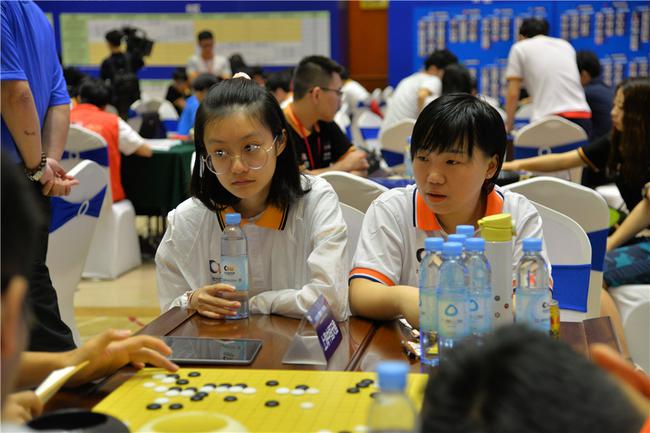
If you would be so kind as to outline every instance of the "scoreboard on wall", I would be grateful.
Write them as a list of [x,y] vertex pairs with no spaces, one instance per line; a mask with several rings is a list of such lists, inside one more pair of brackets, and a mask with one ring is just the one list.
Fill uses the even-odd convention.
[[[437,49],[447,48],[456,54],[477,80],[479,92],[498,98],[503,97],[507,59],[510,48],[517,40],[518,29],[523,19],[530,17],[546,18],[550,26],[550,35],[566,39],[578,50],[584,49],[594,51],[602,61],[604,78],[607,83],[615,84],[629,76],[649,76],[650,48],[650,3],[630,1],[572,2],[516,2],[512,1],[476,2],[462,2],[391,2],[389,8],[389,38],[395,39],[389,43],[390,82],[394,85],[403,77],[421,68],[428,54]],[[403,27],[405,23],[410,23],[408,30]],[[410,59],[403,58],[410,53]]]

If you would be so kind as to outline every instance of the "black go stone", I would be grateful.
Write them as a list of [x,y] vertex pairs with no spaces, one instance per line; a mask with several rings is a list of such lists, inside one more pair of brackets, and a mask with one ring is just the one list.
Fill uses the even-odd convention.
[[195,387],[189,387],[185,388],[185,390],[189,390],[192,391],[197,392],[197,388]]
[[168,375],[167,373],[167,377],[172,377],[176,379],[179,379],[181,375],[173,373],[169,373]]
[[202,398],[209,396],[208,395],[208,393],[206,392],[201,391],[194,395]]
[[225,397],[224,396],[224,401],[228,402],[232,402],[237,401],[237,397],[235,396],[230,395]]
[[204,397],[198,394],[196,394],[189,399],[192,401],[202,401]]
[[216,388],[217,386],[216,384],[212,383],[207,383],[205,384],[204,385],[204,386]]
[[370,394],[370,397],[374,399],[375,398],[379,395],[379,392],[374,392]]
[[176,391],[180,391],[178,392],[182,391],[182,387],[178,386],[175,386],[168,389],[171,391],[174,390]]
[[146,406],[147,411],[148,410],[156,410],[161,408],[161,405],[157,403],[152,403]]
[[176,382],[177,385],[186,385],[190,382],[186,379],[178,379]]
[[279,382],[275,380],[270,380],[266,382],[266,385],[270,387],[278,386],[279,384]]
[[301,389],[307,391],[305,390],[309,389],[309,386],[302,384],[300,385],[298,385],[294,388],[297,389]]
[[362,382],[358,382],[356,385],[357,388],[366,388],[371,384],[369,384],[365,382],[361,381]]
[[355,394],[360,392],[359,388],[355,386],[356,387],[353,387],[347,388],[347,393]]
[[270,400],[266,402],[265,401],[265,406],[270,407],[275,407],[279,406],[280,403],[278,401],[274,400]]
[[182,409],[183,407],[183,405],[179,403],[174,403],[169,406],[169,409],[174,410]]
[[243,388],[247,388],[247,384],[243,383],[237,383],[239,384],[235,384],[234,386],[238,386]]
[[195,371],[188,373],[188,376],[191,377],[198,377],[202,374],[201,373],[197,371]]
[[374,383],[374,380],[370,379],[363,379],[359,382],[367,384],[368,386]]
[[222,383],[218,386],[229,388],[232,386],[230,383]]

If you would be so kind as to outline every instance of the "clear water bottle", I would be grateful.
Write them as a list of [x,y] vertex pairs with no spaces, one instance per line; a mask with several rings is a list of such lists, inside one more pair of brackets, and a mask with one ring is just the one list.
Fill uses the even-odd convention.
[[517,266],[515,300],[516,304],[515,315],[516,322],[527,324],[531,327],[546,333],[550,333],[550,305],[551,297],[549,287],[549,279],[547,263],[541,255],[542,245],[542,240],[538,238],[528,238],[523,240],[523,255]]
[[467,274],[467,270],[461,258],[462,244],[455,242],[445,242],[442,251],[443,259],[440,269],[438,296],[438,330],[439,348],[441,359],[444,359],[445,352],[453,347],[469,333]]
[[478,337],[491,331],[492,324],[492,310],[491,271],[489,263],[485,255],[485,240],[481,238],[476,238],[472,237],[466,240],[466,253],[465,264],[468,272],[469,302],[470,330],[473,336]]
[[421,262],[419,270],[419,311],[420,333],[421,363],[425,366],[438,366],[437,341],[437,316],[438,312],[437,299],[437,292],[439,277],[439,269],[441,261],[441,254],[443,242],[443,238],[432,238],[425,239],[425,249],[426,253]]
[[418,431],[417,414],[413,404],[405,392],[409,367],[407,363],[396,361],[385,361],[378,364],[377,372],[380,391],[373,400],[369,408],[367,424],[369,431],[373,433],[408,433]]
[[222,297],[240,302],[241,307],[237,309],[236,315],[225,317],[228,319],[238,319],[247,318],[249,314],[248,305],[248,293],[249,288],[247,246],[246,238],[240,226],[242,216],[238,213],[230,213],[225,216],[226,227],[224,229],[221,239],[221,283],[228,284],[234,286],[236,290],[234,293],[228,292],[222,292]]
[[457,225],[456,228],[456,234],[460,234],[465,235],[467,239],[471,238],[475,236],[475,231],[474,226],[470,225]]

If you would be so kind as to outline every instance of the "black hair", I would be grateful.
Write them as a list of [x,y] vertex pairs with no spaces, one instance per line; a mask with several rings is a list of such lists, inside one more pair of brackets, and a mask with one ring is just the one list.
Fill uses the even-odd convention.
[[214,39],[212,32],[208,30],[204,30],[200,32],[199,32],[197,36],[197,41],[200,41],[198,42],[205,40]]
[[431,67],[431,66],[435,66],[439,69],[443,69],[447,66],[454,63],[458,63],[458,58],[452,52],[447,49],[443,49],[441,50],[437,50],[430,54],[426,60],[424,64],[425,70]]
[[463,93],[453,93],[441,96],[426,106],[420,114],[414,126],[411,142],[411,158],[414,159],[418,151],[443,152],[462,150],[472,157],[474,148],[478,147],[487,157],[498,156],[497,169],[492,177],[486,181],[483,187],[485,193],[490,193],[501,169],[506,149],[506,132],[502,117],[491,105],[471,95]]
[[285,92],[289,92],[293,73],[293,70],[290,68],[284,70],[273,72],[268,75],[266,85],[267,89],[273,92],[279,88],[283,89]]
[[248,66],[243,57],[240,53],[234,53],[228,58],[231,70],[233,74],[240,72],[246,72],[246,69]]
[[79,88],[83,81],[88,78],[88,75],[84,74],[77,68],[73,66],[67,66],[63,68],[63,73],[64,77],[67,87],[68,93],[71,98],[77,97],[79,94]]
[[598,77],[601,73],[601,67],[600,62],[598,58],[594,52],[586,50],[581,50],[576,53],[576,59],[579,72],[584,70],[589,74],[592,79]]
[[238,203],[240,199],[232,194],[222,186],[217,177],[207,170],[200,176],[201,161],[207,154],[204,139],[204,131],[208,125],[237,111],[242,110],[272,132],[273,137],[285,137],[286,141],[285,149],[277,158],[276,168],[272,178],[267,203],[281,208],[288,207],[310,190],[302,188],[300,170],[296,157],[294,144],[289,133],[289,126],[281,109],[272,94],[251,80],[238,78],[223,81],[211,89],[197,111],[195,125],[195,134],[196,162],[191,179],[191,194],[201,200],[204,205],[212,210],[220,210]]
[[219,79],[215,75],[208,73],[202,73],[195,78],[192,83],[192,89],[195,91],[202,91],[207,90],[219,82]]
[[430,376],[423,401],[421,431],[429,433],[518,433],[525,432],[548,433],[566,432],[579,433],[639,433],[644,418],[627,398],[622,390],[609,375],[570,347],[544,334],[521,325],[511,325],[499,329],[486,337],[481,346],[467,342],[452,349],[437,371]]
[[519,34],[526,38],[531,38],[538,35],[548,35],[549,31],[549,24],[547,20],[543,18],[527,18],[523,20],[519,29]]
[[16,276],[24,276],[28,280],[34,257],[34,247],[38,231],[43,228],[44,220],[39,212],[39,208],[36,203],[33,190],[29,187],[27,179],[19,169],[17,164],[10,155],[3,150],[1,154],[1,217],[1,265],[2,293],[4,294],[11,279]]
[[344,81],[349,79],[350,77],[349,69],[343,66],[341,67],[342,69],[340,75],[342,80]]
[[469,70],[462,65],[457,63],[453,63],[445,67],[442,79],[442,94],[457,93],[466,93],[471,94],[473,89],[472,84],[472,78]]
[[175,81],[186,81],[188,80],[188,76],[185,67],[179,67],[174,70],[174,71],[172,75],[172,79]]
[[111,97],[111,93],[110,89],[103,81],[93,78],[86,78],[81,84],[79,88],[79,98],[81,103],[88,103],[96,106],[102,108],[109,104]]
[[124,36],[123,32],[119,30],[115,29],[113,29],[105,34],[105,38],[108,43],[112,46],[115,47],[119,47],[121,44],[122,39]]
[[342,67],[335,61],[327,57],[314,55],[306,57],[302,59],[294,71],[293,82],[294,100],[301,100],[314,86],[327,87],[330,81],[335,73],[340,75],[342,71]]

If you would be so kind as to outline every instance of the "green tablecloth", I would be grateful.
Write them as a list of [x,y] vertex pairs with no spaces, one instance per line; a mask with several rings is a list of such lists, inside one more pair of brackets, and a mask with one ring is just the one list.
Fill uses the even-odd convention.
[[151,158],[145,158],[134,155],[122,158],[122,182],[127,197],[133,204],[137,215],[165,216],[168,212],[189,197],[189,187],[191,174],[190,167],[191,157],[194,150],[194,144],[183,143],[166,151],[155,150]]

